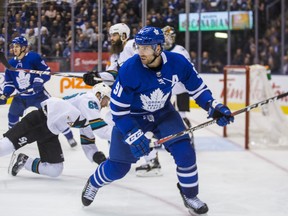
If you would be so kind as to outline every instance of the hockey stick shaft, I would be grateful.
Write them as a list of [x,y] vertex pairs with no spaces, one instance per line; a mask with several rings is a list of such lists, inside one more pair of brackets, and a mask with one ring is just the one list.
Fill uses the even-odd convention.
[[[9,64],[8,60],[6,58],[4,53],[2,52],[0,52],[0,61],[8,70],[20,72],[21,71],[23,71],[27,73],[30,73],[42,75],[50,75],[67,77],[74,78],[82,78],[84,77],[80,75],[80,76],[68,74],[66,73],[57,73],[51,74],[50,71],[45,71],[25,69],[16,68]],[[96,77],[94,77],[94,80],[97,81],[111,81],[109,80],[104,80],[100,78]]]
[[[162,145],[164,143],[171,140],[189,133],[206,127],[216,123],[217,121],[217,119],[213,119],[209,121],[208,121],[191,128],[184,130],[180,132],[160,139],[150,144],[153,144],[149,147],[158,147]],[[253,104],[236,111],[232,113],[232,116],[235,116],[242,113],[247,112],[258,107],[260,107],[266,104],[268,104],[285,97],[288,96],[288,92],[286,92],[278,95]]]
[[7,98],[7,99],[17,96],[28,93],[33,91],[32,87],[31,89],[28,89],[24,91],[11,95]]

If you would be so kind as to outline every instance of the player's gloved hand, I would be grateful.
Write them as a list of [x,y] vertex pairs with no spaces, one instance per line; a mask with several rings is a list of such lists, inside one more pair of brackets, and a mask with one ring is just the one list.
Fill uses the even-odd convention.
[[135,158],[140,158],[141,156],[148,155],[151,150],[150,149],[149,145],[151,140],[149,139],[151,138],[147,138],[149,133],[151,133],[152,132],[148,132],[144,134],[142,130],[140,129],[135,128],[128,133],[125,138],[125,142],[129,144],[130,146],[131,151]]
[[44,80],[42,78],[38,77],[36,77],[33,82],[32,87],[35,93],[37,93],[43,90],[44,88]]
[[4,94],[0,94],[0,105],[3,105],[7,103],[7,96]]
[[83,75],[83,80],[86,85],[93,86],[99,82],[93,79],[96,78],[94,77],[100,78],[97,71],[89,71],[84,74]]
[[225,126],[228,124],[229,124],[234,121],[234,117],[231,114],[231,113],[230,109],[226,106],[220,103],[215,100],[207,102],[209,103],[208,118],[213,118],[213,119],[217,118],[217,124],[220,126]]

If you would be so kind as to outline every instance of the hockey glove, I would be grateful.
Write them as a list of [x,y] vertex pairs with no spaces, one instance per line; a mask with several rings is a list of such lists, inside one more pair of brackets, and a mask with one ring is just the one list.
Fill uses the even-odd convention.
[[7,103],[7,96],[3,94],[0,94],[0,105],[3,105]]
[[37,93],[43,90],[44,88],[44,80],[39,77],[36,77],[33,82],[32,87],[35,93]]
[[149,148],[150,140],[150,139],[146,137],[146,134],[150,132],[147,132],[145,135],[141,129],[137,129],[135,128],[128,133],[125,138],[125,142],[129,144],[130,146],[131,151],[135,158],[140,158],[141,156],[148,155],[150,151],[150,146]]
[[228,124],[229,124],[234,121],[234,117],[231,114],[231,113],[230,109],[226,106],[220,103],[215,100],[207,102],[209,103],[208,118],[218,119],[217,120],[217,124],[220,126],[225,126]]
[[96,80],[94,80],[95,77],[100,78],[97,71],[88,71],[87,73],[83,74],[83,80],[86,85],[93,86],[98,83]]

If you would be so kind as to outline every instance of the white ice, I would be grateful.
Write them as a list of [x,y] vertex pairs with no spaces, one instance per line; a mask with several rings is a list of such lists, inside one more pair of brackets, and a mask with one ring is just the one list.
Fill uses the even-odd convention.
[[[0,216],[91,216],[132,216],[139,215],[146,216],[150,215],[157,216],[188,216],[189,214],[183,204],[176,185],[177,180],[175,172],[175,166],[171,157],[164,149],[159,150],[159,157],[164,175],[160,177],[145,178],[135,177],[135,167],[144,162],[141,160],[134,166],[125,178],[100,189],[93,203],[88,207],[83,207],[81,203],[81,192],[89,176],[95,171],[96,165],[89,162],[79,146],[75,149],[71,149],[63,136],[61,138],[65,158],[64,173],[58,178],[51,178],[35,174],[22,169],[15,178],[7,173],[7,169],[11,156],[0,157]],[[230,139],[225,139],[221,136],[222,130],[216,125],[195,131],[200,188],[199,197],[209,205],[209,216],[288,216],[288,151],[267,149],[247,151],[243,149],[243,145]],[[191,110],[189,117],[194,126],[207,120],[205,111]],[[7,130],[7,115],[8,105],[0,107],[1,135]],[[36,157],[38,154],[36,145],[33,143],[17,151]],[[108,147],[107,142],[99,140],[98,147],[107,153]],[[79,134],[77,130],[73,130],[75,136],[79,139]]]

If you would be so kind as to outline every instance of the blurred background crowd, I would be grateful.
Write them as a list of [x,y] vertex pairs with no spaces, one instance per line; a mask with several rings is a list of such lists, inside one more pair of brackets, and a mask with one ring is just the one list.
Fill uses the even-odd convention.
[[[98,5],[96,0],[81,0],[75,2],[75,8],[71,11],[71,1],[41,1],[41,9],[37,10],[37,1],[16,1],[8,1],[6,8],[6,27],[4,17],[0,22],[1,29],[0,40],[0,50],[4,51],[5,38],[8,45],[15,36],[22,35],[28,39],[30,50],[40,51],[42,56],[53,61],[53,59],[69,58],[71,54],[71,45],[76,52],[98,52],[98,41],[101,37],[102,52],[108,52],[110,44],[108,34],[111,25],[121,22],[125,23],[131,28],[131,39],[142,26],[141,7],[142,0],[103,0],[102,32],[99,32],[98,19]],[[231,64],[236,65],[249,65],[257,63],[269,66],[273,74],[288,74],[288,6],[286,2],[285,19],[285,46],[281,47],[281,12],[281,0],[202,0],[199,5],[199,0],[190,0],[190,13],[218,11],[227,11],[229,2],[231,11],[253,11],[257,2],[259,23],[258,48],[259,59],[255,59],[256,45],[254,28],[235,31],[232,31]],[[227,63],[227,44],[225,39],[216,38],[213,31],[203,31],[201,38],[202,47],[200,59],[197,48],[199,34],[195,32],[189,32],[190,43],[188,50],[197,69],[201,67],[201,72],[208,72],[219,73],[223,72],[223,68]],[[162,27],[169,25],[176,29],[176,43],[185,46],[185,32],[179,32],[179,13],[185,13],[185,0],[147,0],[147,25]],[[281,59],[280,49],[284,48],[284,58]],[[75,40],[72,46],[72,37],[73,32]],[[71,18],[74,11],[74,23]],[[42,24],[39,30],[38,20]]]

